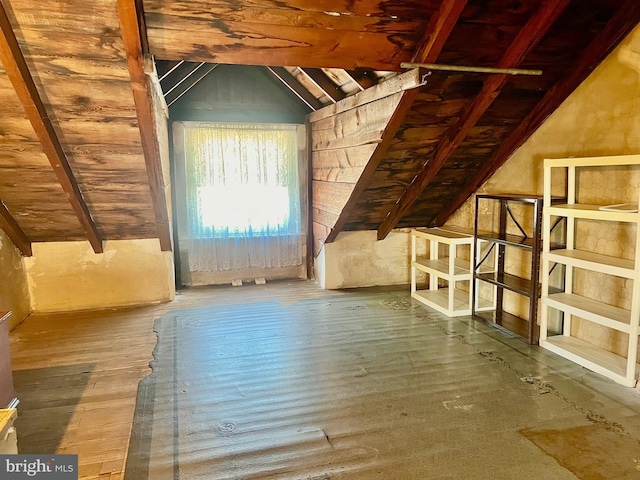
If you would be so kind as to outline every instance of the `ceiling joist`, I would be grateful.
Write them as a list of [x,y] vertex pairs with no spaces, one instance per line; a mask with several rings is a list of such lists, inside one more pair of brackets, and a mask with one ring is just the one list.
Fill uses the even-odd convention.
[[[415,177],[383,221],[378,230],[378,239],[384,239],[420,196],[422,192],[435,177],[451,155],[463,141],[489,107],[498,96],[509,78],[507,74],[496,74],[490,76],[484,83],[481,91],[460,118],[456,124],[451,127],[445,137],[439,143],[434,152]],[[517,67],[531,50],[535,47],[568,4],[570,0],[547,0],[540,7],[518,34],[498,63],[498,68],[506,68]]]
[[288,71],[284,67],[270,66],[267,68],[271,74],[279,80],[309,107],[315,111],[322,108],[323,104],[315,97]]
[[442,225],[516,150],[526,142],[548,117],[593,71],[613,50],[640,22],[640,4],[635,0],[628,0],[623,8],[608,22],[606,26],[593,40],[583,53],[568,70],[568,74],[549,89],[545,96],[500,146],[498,150],[491,156],[473,176],[453,202],[436,217],[431,225]]
[[178,100],[214,70],[219,64],[201,64],[179,83],[179,89],[173,88],[165,94],[167,106],[170,106]]
[[[356,185],[331,231],[325,241],[329,243],[333,242],[346,223],[349,216],[373,177],[378,166],[386,154],[398,131],[419,93],[419,88],[411,88],[403,93],[402,97],[385,130],[381,141],[377,146],[362,173]],[[446,41],[458,20],[468,0],[444,0],[438,12],[431,18],[426,31],[413,57],[414,61],[432,63],[436,61]],[[365,95],[366,90],[355,96]],[[379,85],[385,85],[386,81]]]
[[11,214],[4,203],[0,200],[0,227],[7,235],[12,242],[19,250],[23,256],[32,256],[31,241],[20,227]]
[[316,86],[334,103],[339,101],[346,97],[345,93],[319,68],[300,68],[303,74],[313,81]]
[[103,253],[103,243],[79,188],[70,165],[29,70],[16,38],[4,6],[0,1],[0,58],[10,81],[41,144],[43,151],[47,157],[93,249],[97,253]]
[[374,86],[377,82],[377,80],[370,77],[368,72],[364,70],[352,70],[350,71],[345,71],[358,86],[361,91]]
[[165,185],[157,136],[154,110],[151,95],[151,81],[145,73],[144,69],[143,42],[142,38],[146,37],[146,33],[140,29],[141,20],[144,16],[140,10],[140,6],[136,0],[118,0],[118,12],[127,59],[128,68],[132,84],[133,93],[146,168],[155,216],[159,240],[162,251],[171,251],[172,247],[167,201],[165,193]]

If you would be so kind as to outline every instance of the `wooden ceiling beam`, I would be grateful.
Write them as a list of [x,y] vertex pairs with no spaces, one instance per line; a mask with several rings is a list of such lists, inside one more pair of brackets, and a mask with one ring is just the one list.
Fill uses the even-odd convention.
[[82,226],[93,249],[97,253],[103,253],[103,242],[82,195],[67,158],[32,77],[13,30],[4,6],[0,1],[0,58],[11,83],[41,144],[43,151],[47,157],[79,221]]
[[308,78],[314,82],[316,86],[330,98],[333,103],[335,103],[345,98],[346,94],[326,75],[322,69],[318,68],[299,68]]
[[640,22],[640,3],[635,0],[628,0],[595,38],[571,67],[566,76],[553,85],[542,99],[500,146],[498,150],[487,160],[449,206],[436,217],[431,225],[442,225],[475,191],[527,141],[544,122],[614,49]]
[[[424,165],[398,200],[379,227],[377,236],[379,240],[385,238],[420,196],[424,190],[437,174],[500,93],[509,78],[508,74],[496,74],[489,77],[484,83],[481,91],[461,116],[457,123],[451,127],[445,136],[439,143],[434,152]],[[546,0],[520,31],[497,65],[499,68],[516,67],[521,63],[529,52],[536,46],[568,4],[570,0]]]
[[[403,92],[402,96],[383,134],[381,141],[376,147],[330,233],[324,242],[331,243],[336,239],[373,177],[375,172],[390,146],[419,93],[419,88],[413,88]],[[416,62],[432,63],[437,60],[447,39],[450,35],[468,0],[443,0],[439,11],[433,15],[413,57]],[[373,88],[381,87],[387,83],[399,79],[395,78],[377,85]],[[368,94],[368,90],[365,90],[354,97]],[[416,73],[420,72],[416,68]]]
[[155,121],[155,112],[151,93],[152,89],[150,78],[144,72],[143,39],[147,33],[141,30],[141,21],[144,17],[139,0],[117,0],[119,17],[132,87],[143,151],[160,244],[162,251],[172,251],[172,246],[167,201],[165,193],[165,185]]
[[[179,91],[173,89],[165,95],[166,102],[169,107],[173,104],[195,86],[215,69],[219,64],[201,64],[200,68],[197,69],[188,76],[189,80],[188,82],[186,78],[180,82],[181,88]],[[197,76],[192,74],[198,71]]]
[[0,199],[0,227],[7,235],[12,242],[19,250],[23,256],[32,256],[31,241],[30,240],[18,224],[9,211],[4,203]]
[[345,71],[349,76],[358,86],[361,91],[371,87],[378,83],[370,77],[368,71],[364,70],[348,70],[350,71]]
[[269,72],[281,82],[299,98],[310,108],[315,111],[321,109],[324,105],[315,97],[290,73],[283,67],[269,66],[267,68]]

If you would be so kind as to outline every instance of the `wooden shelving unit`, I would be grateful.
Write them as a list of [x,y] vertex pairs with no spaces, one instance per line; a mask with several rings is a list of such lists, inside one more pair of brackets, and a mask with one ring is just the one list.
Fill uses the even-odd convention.
[[[544,160],[544,197],[543,270],[548,271],[554,264],[563,265],[565,290],[557,294],[550,288],[548,276],[543,276],[542,283],[541,346],[626,386],[635,387],[640,369],[637,363],[640,313],[640,256],[637,251],[640,246],[640,212],[602,210],[600,205],[578,203],[577,176],[581,168],[589,168],[640,165],[640,155]],[[636,225],[636,249],[634,259],[625,259],[576,249],[576,222],[582,219],[605,223],[622,222]],[[574,268],[632,280],[630,311],[573,292]],[[624,357],[576,337],[572,329],[573,316],[628,335],[628,349]],[[553,217],[567,218],[567,244],[565,249],[552,251],[549,230]],[[551,187],[556,174],[567,175],[567,203],[563,205],[551,205]],[[550,331],[550,317],[555,310],[560,316],[560,328],[556,331]],[[632,203],[638,206],[638,198],[633,198]]]
[[[474,235],[476,245],[474,258],[473,279],[474,298],[472,314],[477,317],[491,324],[507,330],[531,344],[538,343],[539,329],[537,324],[538,300],[541,294],[540,277],[540,266],[542,211],[542,196],[510,194],[484,194],[476,196]],[[505,272],[506,257],[510,248],[523,250],[530,253],[529,277],[522,277]],[[503,305],[505,291],[510,291],[529,299],[528,318],[522,318],[505,311]],[[479,231],[480,206],[482,202],[497,202],[498,219],[496,231]],[[514,217],[510,206],[517,203],[526,206],[531,212],[532,231],[527,234],[519,221]],[[493,311],[488,312],[478,308],[481,300],[479,293],[481,283],[493,285]],[[487,242],[495,250],[492,265],[487,265],[487,256],[482,256],[479,242]],[[509,222],[516,226],[520,234],[507,233]],[[563,244],[554,244],[554,248],[562,248]]]
[[[412,248],[411,271],[411,296],[422,303],[450,317],[469,315],[471,311],[471,287],[473,252],[473,237],[470,231],[466,232],[460,229],[454,231],[442,228],[413,229],[411,233]],[[423,289],[418,289],[417,280],[417,272],[422,272],[428,274],[428,287]],[[420,258],[417,252],[419,240],[427,243],[429,254],[428,258]],[[459,258],[457,249],[461,246],[469,246],[469,259]],[[479,308],[490,309],[494,307],[487,303]],[[446,253],[441,255],[441,245],[445,245]],[[463,282],[467,288],[460,288]]]

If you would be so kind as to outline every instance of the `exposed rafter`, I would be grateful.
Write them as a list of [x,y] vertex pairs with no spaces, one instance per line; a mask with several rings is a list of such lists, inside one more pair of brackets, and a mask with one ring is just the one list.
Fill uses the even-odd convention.
[[198,68],[193,71],[179,83],[179,89],[177,85],[165,94],[167,106],[170,106],[189,91],[216,68],[219,64],[200,64]]
[[157,136],[154,112],[151,96],[151,82],[144,70],[144,64],[142,36],[147,36],[144,32],[140,30],[140,20],[139,15],[144,16],[137,5],[136,0],[118,0],[118,12],[132,85],[133,93],[144,156],[161,249],[165,251],[171,251],[171,235],[161,158]]
[[31,256],[32,254],[31,241],[20,227],[11,214],[4,203],[0,200],[0,227],[7,235],[12,242],[20,251],[23,256]]
[[[181,60],[179,61],[169,61],[167,67],[166,65],[166,69],[161,72],[158,69],[158,80],[161,82],[169,75],[172,73],[184,63],[185,62]],[[158,64],[155,65],[158,66]]]
[[[497,74],[489,77],[484,83],[481,91],[455,124],[437,146],[433,154],[418,173],[383,221],[378,230],[378,239],[384,239],[419,197],[422,192],[435,177],[452,153],[456,150],[489,107],[498,96],[509,78],[507,74]],[[546,0],[518,34],[498,63],[498,68],[516,67],[523,61],[526,56],[539,42],[568,4],[570,0]]]
[[609,22],[606,26],[593,40],[584,52],[568,70],[568,74],[551,88],[544,97],[501,145],[494,155],[482,165],[480,171],[476,173],[453,202],[437,216],[431,225],[441,225],[508,159],[519,147],[523,145],[548,117],[593,71],[613,50],[640,22],[640,4],[635,0],[629,0]]
[[351,77],[361,90],[364,90],[373,86],[378,82],[371,78],[367,70],[354,70],[345,72]]
[[334,103],[339,101],[346,97],[345,93],[333,82],[330,79],[320,68],[301,68],[300,70],[310,79],[315,83],[317,87],[325,93],[331,100]]
[[[346,223],[349,216],[371,180],[378,166],[385,155],[404,119],[411,108],[419,93],[419,89],[415,88],[403,93],[402,97],[384,132],[382,140],[377,146],[361,175],[345,206],[325,241],[329,243],[333,242]],[[444,0],[441,5],[440,10],[431,18],[426,31],[413,56],[413,61],[419,62],[432,63],[436,61],[444,45],[460,16],[468,0]],[[366,90],[355,96],[363,94]]]
[[103,253],[103,246],[101,238],[80,190],[61,144],[31,75],[14,33],[7,14],[2,3],[0,1],[0,58],[7,74],[32,126],[53,169],[79,221],[82,226],[93,249],[97,253]]
[[313,110],[318,110],[323,107],[323,104],[315,97],[292,75],[283,67],[278,67],[272,66],[267,68],[271,74],[279,80],[309,107]]
[[187,80],[201,68],[206,64],[203,62],[195,63],[185,62],[170,75],[161,80],[160,83],[165,96],[174,91],[175,89],[179,91],[181,84]]

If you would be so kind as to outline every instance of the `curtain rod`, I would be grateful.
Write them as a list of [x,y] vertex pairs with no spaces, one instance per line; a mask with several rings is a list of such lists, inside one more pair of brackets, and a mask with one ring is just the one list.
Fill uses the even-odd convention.
[[487,67],[465,66],[450,65],[442,64],[415,63],[407,62],[402,62],[400,66],[403,68],[424,68],[434,70],[461,72],[483,73],[492,74],[524,75],[542,75],[542,70],[521,69],[513,68],[497,68]]

